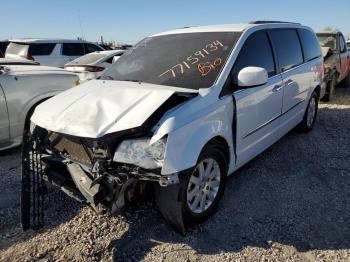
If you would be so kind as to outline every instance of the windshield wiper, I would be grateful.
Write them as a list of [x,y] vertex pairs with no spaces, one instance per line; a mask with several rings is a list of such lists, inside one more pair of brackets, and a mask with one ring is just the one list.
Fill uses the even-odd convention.
[[99,77],[96,79],[103,80],[114,80],[114,78],[110,76],[106,75],[103,75]]

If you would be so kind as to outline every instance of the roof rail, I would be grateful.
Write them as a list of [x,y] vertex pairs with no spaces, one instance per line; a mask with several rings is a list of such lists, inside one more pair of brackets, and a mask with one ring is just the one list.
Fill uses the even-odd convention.
[[269,24],[279,23],[294,24],[301,24],[299,23],[292,22],[282,21],[276,21],[262,20],[258,20],[256,21],[252,21],[248,23],[251,24]]

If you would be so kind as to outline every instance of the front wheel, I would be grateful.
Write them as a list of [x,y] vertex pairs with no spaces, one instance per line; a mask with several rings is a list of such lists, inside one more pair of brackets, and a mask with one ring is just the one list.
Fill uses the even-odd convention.
[[156,196],[158,206],[163,216],[169,224],[175,227],[179,232],[184,233],[188,227],[195,225],[204,221],[214,213],[217,207],[224,190],[228,167],[225,155],[220,147],[210,145],[204,148],[198,159],[196,166],[184,174],[179,184],[170,186],[164,188],[160,187]]
[[318,96],[316,92],[314,91],[311,96],[308,103],[302,122],[299,125],[302,131],[307,132],[311,131],[313,128],[316,121],[318,109]]

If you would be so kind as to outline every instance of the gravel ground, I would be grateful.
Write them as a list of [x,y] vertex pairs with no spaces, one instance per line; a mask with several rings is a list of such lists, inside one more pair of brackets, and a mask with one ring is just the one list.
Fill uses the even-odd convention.
[[303,134],[293,131],[228,179],[227,187],[218,212],[207,222],[194,228],[184,237],[176,233],[164,222],[151,201],[144,201],[129,207],[121,215],[112,217],[95,215],[90,209],[70,199],[60,192],[55,190],[50,194],[46,213],[47,226],[38,232],[22,232],[19,223],[20,149],[15,149],[0,153],[0,261],[179,261],[335,261],[350,261],[350,88],[338,88],[336,98],[330,103],[321,103],[318,120],[314,130],[308,134]]

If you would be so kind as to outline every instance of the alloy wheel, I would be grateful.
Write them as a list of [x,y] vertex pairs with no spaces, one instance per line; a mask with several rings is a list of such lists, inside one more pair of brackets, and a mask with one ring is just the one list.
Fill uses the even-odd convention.
[[310,100],[308,108],[307,117],[307,123],[308,127],[311,127],[313,125],[316,114],[316,105],[317,107],[316,102],[317,104],[315,97],[313,96]]
[[190,210],[194,213],[200,214],[206,211],[212,204],[216,198],[219,190],[220,185],[221,173],[219,165],[216,160],[212,158],[208,158],[203,160],[197,165],[190,178],[187,189],[187,203]]

